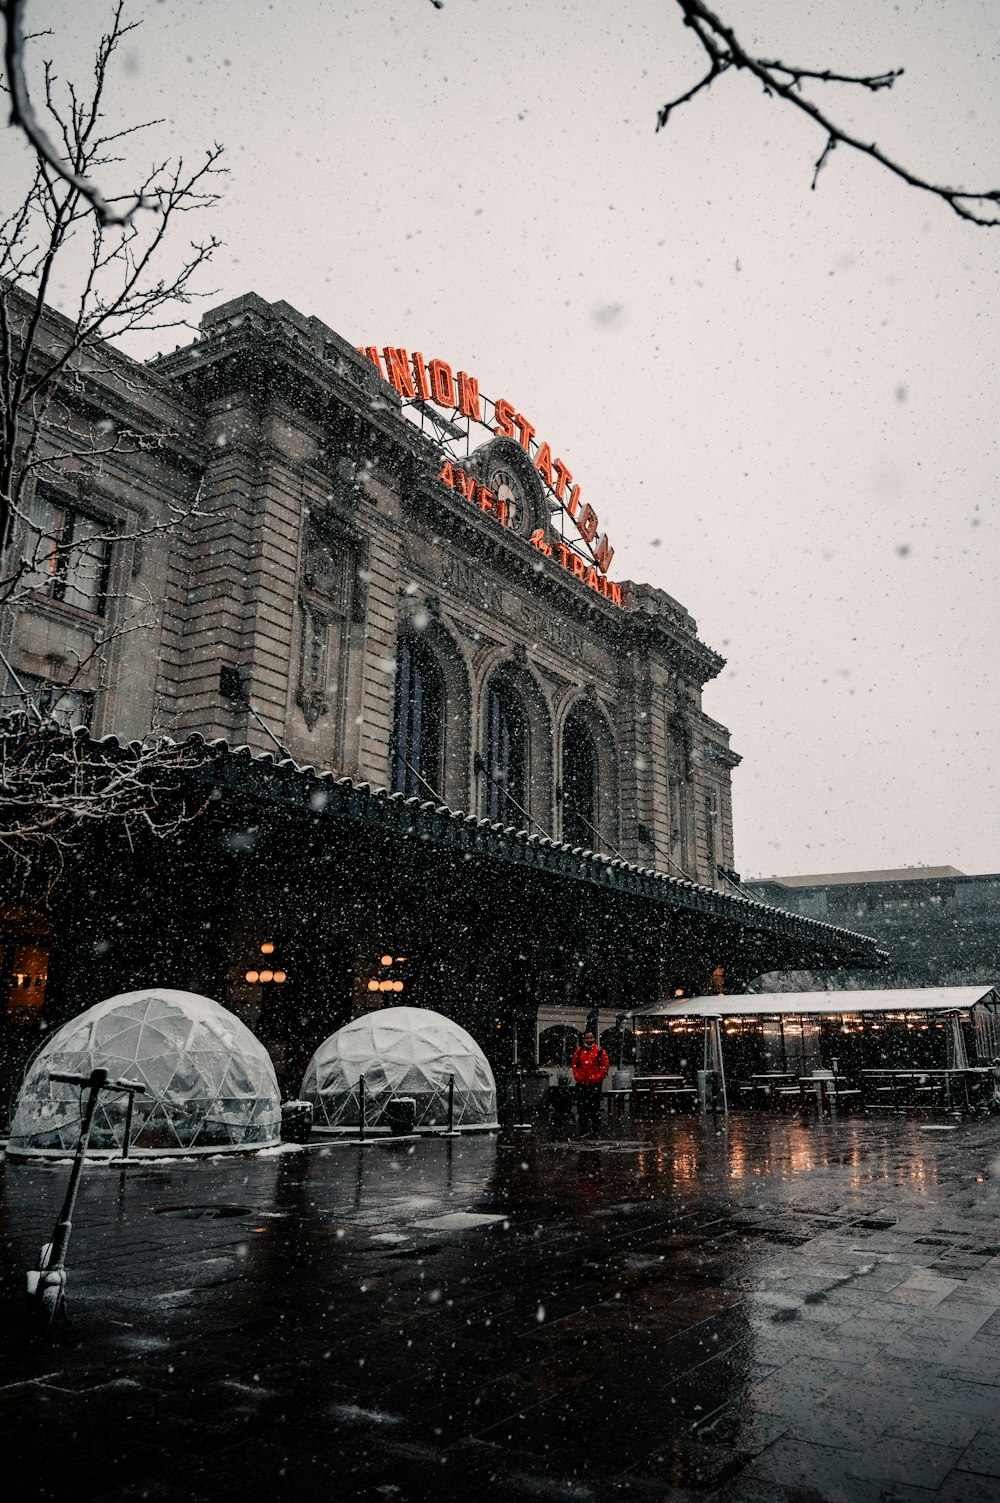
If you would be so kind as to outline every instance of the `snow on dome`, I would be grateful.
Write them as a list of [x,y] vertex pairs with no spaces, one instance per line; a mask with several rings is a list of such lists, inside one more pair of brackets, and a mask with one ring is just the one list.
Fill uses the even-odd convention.
[[[183,991],[151,987],[101,1001],[63,1026],[31,1062],[17,1100],[9,1146],[13,1152],[64,1151],[77,1147],[86,1092],[77,1086],[49,1081],[50,1071],[88,1076],[94,1068],[108,1068],[110,1079],[134,1080],[147,1086],[147,1094],[136,1095],[131,1135],[132,1148],[168,1152],[238,1149],[276,1144],[280,1135],[280,1095],[272,1063],[263,1045],[239,1019],[211,999]],[[127,1098],[124,1094],[100,1093],[90,1142],[93,1149],[121,1149]]]
[[455,1075],[454,1119],[456,1127],[496,1127],[496,1087],[490,1064],[473,1038],[459,1024],[431,1010],[406,1006],[378,1009],[340,1028],[317,1049],[305,1072],[301,1095],[314,1104],[316,1126],[358,1126],[360,1119],[359,1079],[364,1075],[366,1099],[365,1125],[376,1125],[390,1100],[403,1096],[415,1099],[417,1107],[416,1126],[446,1126],[448,1115],[449,1076]]

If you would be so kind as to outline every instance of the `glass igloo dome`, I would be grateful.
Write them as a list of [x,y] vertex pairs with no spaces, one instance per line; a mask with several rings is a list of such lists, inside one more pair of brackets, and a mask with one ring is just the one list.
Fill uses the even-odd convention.
[[404,1096],[415,1100],[417,1127],[447,1126],[450,1076],[455,1075],[454,1116],[455,1128],[496,1127],[496,1088],[491,1066],[471,1035],[455,1022],[431,1010],[409,1007],[392,1007],[374,1011],[340,1028],[319,1047],[306,1069],[302,1089],[303,1098],[313,1103],[317,1127],[357,1127],[360,1122],[360,1077],[365,1076],[366,1126],[376,1126],[390,1101]]
[[[264,1147],[280,1141],[280,1094],[272,1063],[263,1045],[238,1018],[211,999],[183,991],[150,987],[100,1002],[59,1029],[30,1064],[17,1100],[8,1149],[15,1153],[74,1150],[77,1144],[86,1089],[49,1080],[51,1071],[86,1076],[95,1068],[107,1068],[110,1080],[136,1081],[146,1086],[146,1094],[136,1095],[130,1139],[132,1149],[165,1152],[218,1151]],[[90,1141],[92,1149],[121,1150],[127,1098],[121,1094],[100,1093]]]

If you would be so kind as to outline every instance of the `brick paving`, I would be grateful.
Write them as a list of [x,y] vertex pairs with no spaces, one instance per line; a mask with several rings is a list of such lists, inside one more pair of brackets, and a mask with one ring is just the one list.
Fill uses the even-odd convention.
[[4,1476],[17,1498],[212,1502],[309,1497],[418,1500],[477,1489],[490,1498],[756,1503],[1000,1503],[1000,1121],[991,1118],[942,1129],[913,1121],[733,1119],[726,1133],[695,1117],[622,1127],[593,1145],[547,1135],[406,1140],[184,1162],[86,1169],[70,1257],[71,1322],[48,1339],[32,1335],[24,1309],[23,1276],[52,1227],[68,1167],[3,1164],[0,1188],[0,1432]]

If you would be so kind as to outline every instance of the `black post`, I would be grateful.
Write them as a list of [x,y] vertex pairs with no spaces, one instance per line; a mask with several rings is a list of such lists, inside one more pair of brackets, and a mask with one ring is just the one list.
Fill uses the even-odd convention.
[[[60,1216],[56,1224],[45,1270],[55,1270],[63,1268],[72,1230],[72,1216],[100,1089],[107,1084],[108,1071],[102,1067],[92,1071],[88,1081],[90,1092],[85,1109],[81,1131]],[[81,1083],[78,1077],[54,1074],[49,1078],[58,1082],[74,1084]]]
[[65,1314],[66,1256],[72,1232],[72,1219],[84,1161],[89,1142],[98,1099],[102,1090],[128,1092],[131,1100],[135,1093],[145,1091],[145,1085],[126,1081],[110,1082],[106,1068],[95,1068],[88,1077],[51,1072],[49,1080],[89,1088],[89,1095],[84,1111],[80,1135],[62,1208],[49,1245],[42,1253],[39,1269],[28,1273],[28,1297],[47,1328],[61,1308]]
[[128,1091],[127,1096],[127,1102],[122,1149],[122,1157],[123,1161],[128,1157],[130,1145],[135,1095],[135,1091]]
[[454,1133],[454,1105],[455,1083],[454,1073],[449,1075],[448,1100],[448,1134]]
[[515,1077],[516,1102],[517,1110],[517,1120],[519,1125],[524,1123],[523,1093],[522,1080],[519,1070]]
[[365,1142],[366,1116],[366,1095],[365,1078],[363,1074],[359,1076],[360,1129],[359,1136],[361,1142]]

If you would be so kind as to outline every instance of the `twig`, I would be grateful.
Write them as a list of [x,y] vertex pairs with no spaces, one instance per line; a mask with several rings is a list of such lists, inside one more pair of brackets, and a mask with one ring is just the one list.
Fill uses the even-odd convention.
[[941,198],[960,218],[984,228],[1000,225],[1000,190],[969,191],[931,182],[887,156],[875,143],[865,142],[847,132],[801,92],[803,81],[852,85],[873,92],[890,89],[903,72],[902,68],[865,76],[855,76],[785,64],[779,60],[755,58],[741,45],[732,29],[700,0],[675,0],[683,14],[685,24],[693,30],[711,62],[709,73],[693,89],[659,109],[656,130],[665,128],[673,111],[710,85],[723,73],[732,68],[746,70],[759,79],[767,95],[775,95],[808,115],[826,133],[826,142],[815,164],[812,186],[815,190],[818,175],[838,143],[866,155],[912,187]]

